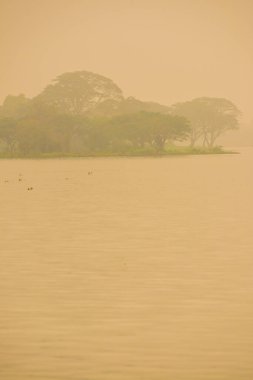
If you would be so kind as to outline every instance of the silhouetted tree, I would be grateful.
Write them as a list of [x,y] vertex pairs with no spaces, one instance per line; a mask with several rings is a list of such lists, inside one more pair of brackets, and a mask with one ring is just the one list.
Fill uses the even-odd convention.
[[103,76],[86,71],[78,71],[76,72],[65,73],[57,77],[54,81],[54,83],[47,86],[41,94],[37,96],[35,100],[54,107],[62,113],[77,115],[83,114],[92,109],[99,104],[107,100],[121,101],[123,98],[122,92],[118,86],[110,79]]
[[164,150],[165,144],[169,141],[183,141],[187,139],[189,134],[189,130],[190,130],[188,122],[186,118],[179,116],[173,115],[153,114],[149,119],[150,131],[149,135],[151,138],[151,143],[158,152]]
[[213,98],[203,97],[194,99],[188,102],[180,103],[175,104],[172,108],[172,113],[186,117],[190,122],[191,126],[190,141],[192,147],[200,137],[203,141],[203,145],[209,148],[213,147],[218,137],[227,131],[238,128],[238,120],[240,112],[236,106],[229,100],[221,98]]

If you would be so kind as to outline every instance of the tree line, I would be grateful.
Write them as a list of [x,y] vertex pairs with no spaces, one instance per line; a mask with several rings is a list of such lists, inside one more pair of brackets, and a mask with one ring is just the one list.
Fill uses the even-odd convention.
[[226,131],[238,128],[239,110],[232,102],[226,99],[202,97],[186,102],[175,104],[169,107],[153,102],[143,102],[132,97],[124,98],[122,91],[113,81],[103,76],[85,71],[79,71],[60,75],[36,97],[29,99],[24,95],[14,96],[8,95],[0,108],[0,151],[12,155],[27,155],[52,153],[65,154],[83,154],[151,152],[156,153],[166,151],[168,146],[181,142],[187,143],[192,147],[199,143],[210,150],[214,147],[218,137]]

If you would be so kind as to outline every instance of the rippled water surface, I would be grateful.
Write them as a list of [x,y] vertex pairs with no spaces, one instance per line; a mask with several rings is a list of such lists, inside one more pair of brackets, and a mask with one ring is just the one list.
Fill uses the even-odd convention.
[[158,158],[119,158],[28,160],[0,160],[0,249],[0,380],[253,380],[253,149],[248,148],[239,155],[220,155]]

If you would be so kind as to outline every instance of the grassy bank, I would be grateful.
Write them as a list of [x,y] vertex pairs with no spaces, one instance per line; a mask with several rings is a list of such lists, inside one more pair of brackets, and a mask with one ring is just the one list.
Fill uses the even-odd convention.
[[156,157],[178,155],[199,155],[234,154],[238,154],[238,152],[227,150],[225,150],[221,147],[208,148],[198,147],[186,147],[184,146],[178,147],[173,146],[166,149],[162,151],[158,151],[151,149],[138,149],[122,151],[101,151],[97,152],[75,153],[65,153],[61,152],[43,153],[33,153],[27,154],[0,152],[0,159],[35,159],[58,158],[69,158],[110,157]]

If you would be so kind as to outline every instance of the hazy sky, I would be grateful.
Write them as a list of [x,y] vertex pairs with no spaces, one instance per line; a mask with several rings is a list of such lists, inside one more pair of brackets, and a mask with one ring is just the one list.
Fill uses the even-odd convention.
[[84,70],[92,71],[111,78],[122,88],[126,97],[131,95],[140,99],[157,101],[167,105],[200,96],[212,96],[229,98],[239,106],[249,120],[253,118],[253,0],[85,0],[0,0],[0,102],[9,94],[25,93],[29,97],[36,95],[57,75],[67,71]]

